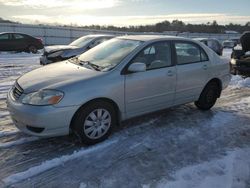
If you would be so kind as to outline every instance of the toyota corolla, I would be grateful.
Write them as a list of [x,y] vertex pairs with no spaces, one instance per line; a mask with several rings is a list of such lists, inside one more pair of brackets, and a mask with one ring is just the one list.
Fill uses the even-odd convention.
[[118,37],[105,42],[90,50],[78,57],[36,69],[20,77],[9,92],[7,99],[7,105],[14,123],[18,129],[28,134],[47,137],[51,136],[68,135],[72,130],[84,143],[93,144],[102,141],[110,135],[113,129],[120,121],[137,116],[177,105],[193,102],[200,110],[209,110],[220,96],[223,89],[227,87],[231,78],[229,72],[228,62],[220,58],[217,54],[200,42],[184,38],[160,36],[137,36]]

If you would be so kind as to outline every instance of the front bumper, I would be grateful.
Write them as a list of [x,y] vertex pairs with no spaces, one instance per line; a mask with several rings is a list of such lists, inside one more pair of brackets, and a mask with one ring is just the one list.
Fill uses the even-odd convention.
[[74,114],[77,110],[79,106],[62,107],[58,108],[53,106],[40,106],[26,105],[19,102],[13,100],[9,92],[7,96],[7,107],[10,113],[10,115],[16,127],[23,132],[31,135],[45,137],[57,136],[68,135],[70,130],[70,123],[72,118]]

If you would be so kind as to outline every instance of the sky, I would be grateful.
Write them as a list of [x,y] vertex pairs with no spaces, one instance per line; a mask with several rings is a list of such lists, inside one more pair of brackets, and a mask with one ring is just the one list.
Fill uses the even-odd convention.
[[231,22],[233,23],[244,24],[250,21],[250,0],[0,0],[0,17],[11,20],[18,21],[24,23],[30,23],[69,24],[82,26],[95,24],[102,25],[129,26],[130,25],[141,25],[152,24],[166,20],[171,21],[175,19],[181,20],[187,23],[206,23],[215,20],[220,24],[227,24]]

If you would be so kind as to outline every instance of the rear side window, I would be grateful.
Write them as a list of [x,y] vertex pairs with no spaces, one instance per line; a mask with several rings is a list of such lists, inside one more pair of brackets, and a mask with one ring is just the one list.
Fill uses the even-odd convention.
[[9,40],[9,34],[3,34],[1,35],[0,36],[0,40]]
[[14,38],[17,39],[23,39],[25,37],[23,35],[17,34],[13,34]]
[[206,53],[197,45],[193,43],[189,42],[176,42],[175,45],[176,54],[177,58],[177,64],[180,65],[194,63],[205,61],[208,61],[208,57]]

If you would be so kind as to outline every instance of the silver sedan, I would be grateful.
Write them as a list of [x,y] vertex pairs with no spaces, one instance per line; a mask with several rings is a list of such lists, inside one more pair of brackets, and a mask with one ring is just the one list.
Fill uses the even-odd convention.
[[229,72],[229,64],[207,47],[199,42],[184,38],[160,36],[137,36],[118,37],[105,42],[90,50],[78,57],[36,69],[20,77],[8,94],[7,103],[12,118],[17,128],[28,134],[39,136],[49,136],[68,135],[71,129],[84,143],[91,144],[99,142],[107,138],[111,133],[113,128],[123,120],[169,107],[186,103],[194,102],[197,107],[202,110],[209,110],[220,96],[222,89],[226,88],[231,78]]

